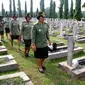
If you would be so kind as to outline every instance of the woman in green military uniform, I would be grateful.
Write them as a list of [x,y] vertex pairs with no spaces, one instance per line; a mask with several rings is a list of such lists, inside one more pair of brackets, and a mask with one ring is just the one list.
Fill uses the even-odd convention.
[[31,34],[32,26],[32,22],[30,21],[31,19],[30,15],[28,13],[27,16],[25,18],[26,20],[22,22],[22,26],[21,33],[22,34],[25,45],[25,57],[29,57],[29,53],[31,44]]
[[7,39],[8,39],[8,35],[10,32],[10,20],[8,14],[5,22],[5,30]]
[[49,37],[49,26],[45,21],[44,23],[45,17],[42,12],[40,12],[38,17],[36,18],[39,20],[37,24],[34,25],[32,32],[32,47],[34,51],[34,55],[37,60],[39,68],[39,71],[42,73],[44,73],[45,68],[46,69],[43,64],[44,60],[48,57],[48,42],[50,46],[51,44]]
[[4,41],[4,23],[3,18],[4,17],[0,16],[0,29],[1,41],[5,42]]
[[15,14],[13,17],[13,21],[12,19],[11,24],[10,34],[11,38],[11,46],[13,46],[13,40],[16,39],[18,40],[18,48],[20,51],[20,44],[21,34],[20,36],[21,32],[20,34],[20,28],[19,23],[17,19],[17,16]]

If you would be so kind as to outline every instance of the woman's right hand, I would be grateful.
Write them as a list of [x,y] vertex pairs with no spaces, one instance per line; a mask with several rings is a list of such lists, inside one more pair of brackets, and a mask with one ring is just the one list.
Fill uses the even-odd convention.
[[36,50],[36,45],[34,44],[32,44],[32,48],[35,53]]

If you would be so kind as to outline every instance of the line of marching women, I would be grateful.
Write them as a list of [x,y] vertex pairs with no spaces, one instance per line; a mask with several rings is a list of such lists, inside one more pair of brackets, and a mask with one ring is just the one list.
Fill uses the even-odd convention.
[[7,16],[4,21],[2,16],[0,16],[0,38],[1,36],[0,40],[3,42],[5,42],[4,37],[4,31],[6,34],[7,39],[8,39],[11,37],[9,36],[10,32],[10,20],[8,14]]
[[[39,72],[44,73],[44,72],[46,69],[46,67],[44,65],[44,61],[48,56],[48,44],[51,45],[50,39],[49,36],[49,26],[45,21],[45,14],[42,12],[40,12],[37,17],[38,21],[36,24],[33,24],[31,20],[31,17],[29,13],[25,16],[25,19],[22,23],[21,28],[20,30],[20,25],[18,19],[17,21],[17,16],[15,15],[13,16],[13,20],[11,20],[10,25],[9,27],[9,19],[8,17],[5,23],[5,29],[5,30],[7,38],[8,40],[9,38],[8,34],[10,33],[10,38],[11,46],[13,46],[13,40],[15,40],[15,38],[18,42],[18,49],[21,50],[20,45],[21,38],[23,38],[24,44],[24,53],[25,57],[29,57],[30,46],[31,47],[32,47],[34,53],[34,57],[36,58],[38,64],[39,70],[38,68]],[[2,22],[2,18],[0,18],[0,34],[2,39],[4,39],[4,35],[3,37],[4,31],[3,27],[4,23]]]

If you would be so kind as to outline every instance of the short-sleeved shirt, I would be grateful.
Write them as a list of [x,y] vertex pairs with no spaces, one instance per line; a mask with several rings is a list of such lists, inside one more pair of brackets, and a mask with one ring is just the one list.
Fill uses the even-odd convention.
[[41,24],[39,21],[38,23],[33,26],[32,35],[32,43],[36,43],[35,44],[37,48],[42,48],[47,46],[47,40],[49,40],[49,25],[45,22]]
[[17,21],[13,20],[11,22],[11,30],[10,30],[13,36],[14,35],[20,35],[21,33],[20,34],[20,29],[19,22],[16,20]]
[[32,22],[27,23],[29,22],[25,21],[23,21],[22,23],[21,34],[23,35],[23,39],[29,39],[27,40],[31,39],[32,26],[33,26]]

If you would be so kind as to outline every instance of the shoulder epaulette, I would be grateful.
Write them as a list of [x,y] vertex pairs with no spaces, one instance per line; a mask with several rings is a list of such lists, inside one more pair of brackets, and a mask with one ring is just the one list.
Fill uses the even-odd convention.
[[46,21],[43,22],[48,24],[48,22]]
[[38,24],[38,22],[35,22],[34,25]]

